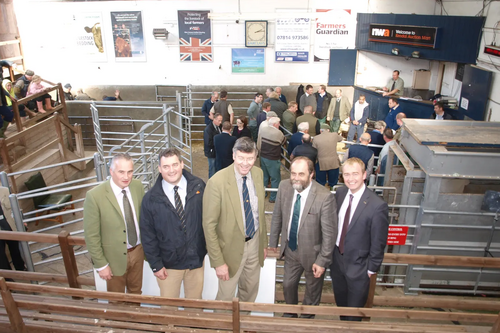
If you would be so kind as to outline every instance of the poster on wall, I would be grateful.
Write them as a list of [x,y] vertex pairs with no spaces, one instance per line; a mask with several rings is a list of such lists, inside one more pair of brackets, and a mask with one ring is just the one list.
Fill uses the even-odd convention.
[[179,10],[178,13],[179,38],[180,50],[180,61],[186,61],[197,62],[202,61],[213,62],[211,31],[211,21],[208,17],[209,11],[183,11]]
[[339,10],[333,9],[317,9],[317,13],[326,13],[316,20],[314,30],[315,31],[314,50],[314,62],[325,62],[329,61],[329,49],[351,49],[355,48],[356,19],[352,14],[350,9]]
[[114,45],[114,49],[116,61],[146,61],[145,47],[143,30],[142,17],[141,11],[124,11],[122,12],[111,12],[111,19]]
[[285,18],[276,20],[275,59],[276,62],[308,62],[309,58],[310,32],[310,18]]
[[232,48],[232,73],[259,74],[265,74],[265,48]]
[[80,60],[94,62],[107,62],[107,56],[104,45],[104,40],[102,32],[102,14],[99,12],[85,12],[83,13],[78,13],[73,15],[73,35],[75,39],[74,48],[74,57]]

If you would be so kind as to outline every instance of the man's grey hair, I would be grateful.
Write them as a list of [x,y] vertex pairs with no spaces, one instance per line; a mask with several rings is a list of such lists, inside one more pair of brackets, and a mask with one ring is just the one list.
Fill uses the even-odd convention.
[[278,117],[273,117],[268,120],[269,126],[274,126],[275,124],[279,124],[280,122],[280,118]]
[[313,112],[313,107],[310,105],[306,106],[305,105],[303,112],[304,110],[304,113],[312,114]]
[[113,170],[114,170],[116,161],[120,160],[133,161],[132,157],[127,153],[118,153],[114,155],[110,161],[110,169]]
[[256,153],[257,149],[255,142],[250,138],[246,137],[242,137],[238,139],[237,139],[233,147],[233,154],[236,154],[239,150],[239,152],[248,153]]
[[381,121],[376,121],[374,125],[374,128],[378,130],[382,130],[386,127],[386,123],[385,122],[380,120]]
[[298,131],[302,131],[309,130],[309,123],[307,122],[303,122],[299,124],[298,127]]

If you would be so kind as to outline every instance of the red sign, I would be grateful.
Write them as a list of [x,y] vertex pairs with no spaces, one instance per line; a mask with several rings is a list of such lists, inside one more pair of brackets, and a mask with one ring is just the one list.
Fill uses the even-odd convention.
[[408,232],[408,226],[389,226],[388,236],[387,243],[389,245],[405,245]]
[[484,49],[484,53],[497,56],[500,57],[500,49],[495,47],[490,47],[486,46]]

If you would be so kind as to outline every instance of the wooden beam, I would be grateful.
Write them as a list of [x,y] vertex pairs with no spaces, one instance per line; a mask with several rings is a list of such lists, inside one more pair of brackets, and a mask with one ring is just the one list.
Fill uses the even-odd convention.
[[232,301],[232,319],[233,329],[233,333],[239,333],[240,331],[240,314],[239,299],[235,297],[234,297]]
[[[50,243],[55,244],[59,243],[58,235],[52,234],[46,234],[27,232],[2,231],[0,232],[0,239],[6,240],[27,241],[31,241],[43,243]],[[68,236],[68,245],[86,245],[84,237],[78,236]]]
[[18,40],[10,40],[8,41],[4,41],[0,42],[0,46],[10,45],[14,44],[18,44],[21,42]]
[[415,265],[449,266],[466,267],[500,268],[500,258],[470,257],[455,256],[433,255],[403,254],[386,253],[384,257],[384,263],[401,263]]
[[0,291],[4,305],[6,309],[11,325],[11,328],[17,333],[27,333],[26,327],[25,327],[23,319],[21,316],[17,305],[13,298],[11,293],[7,286],[4,278],[0,276]]
[[[34,124],[34,126],[33,126],[28,129],[17,133],[13,135],[6,139],[4,140],[8,143],[15,142],[18,140],[20,140],[25,137],[29,135],[30,135],[30,131],[31,131],[36,127],[41,127],[45,125],[47,125],[46,121],[50,121],[50,119],[46,119],[38,123]],[[28,121],[23,124],[26,125]],[[31,118],[33,119],[37,119],[36,116],[35,118]]]
[[[62,274],[44,273],[25,271],[0,270],[0,275],[1,277],[24,281],[35,281],[54,282],[59,283],[68,284],[68,280],[66,275]],[[78,276],[77,279],[80,285],[95,286],[95,282],[93,278],[89,277],[82,276]]]
[[81,286],[77,279],[79,274],[75,256],[73,246],[69,245],[68,238],[70,233],[66,230],[64,230],[59,233],[58,238],[62,256],[63,256],[64,265],[68,279],[68,283],[71,288],[81,288]]
[[[375,293],[376,284],[377,274],[373,274],[370,278],[370,282],[369,291],[367,299],[365,306],[365,308],[372,308],[374,299]],[[366,317],[361,320],[365,321],[370,321],[370,317]]]
[[496,320],[490,332],[493,333],[500,333],[500,312],[499,315],[498,315]]

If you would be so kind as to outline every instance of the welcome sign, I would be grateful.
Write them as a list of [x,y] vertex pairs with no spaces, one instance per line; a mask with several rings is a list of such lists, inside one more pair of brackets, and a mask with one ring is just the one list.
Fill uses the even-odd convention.
[[437,29],[436,27],[409,26],[381,24],[370,24],[368,40],[372,42],[380,42],[407,45],[421,47],[435,48]]

